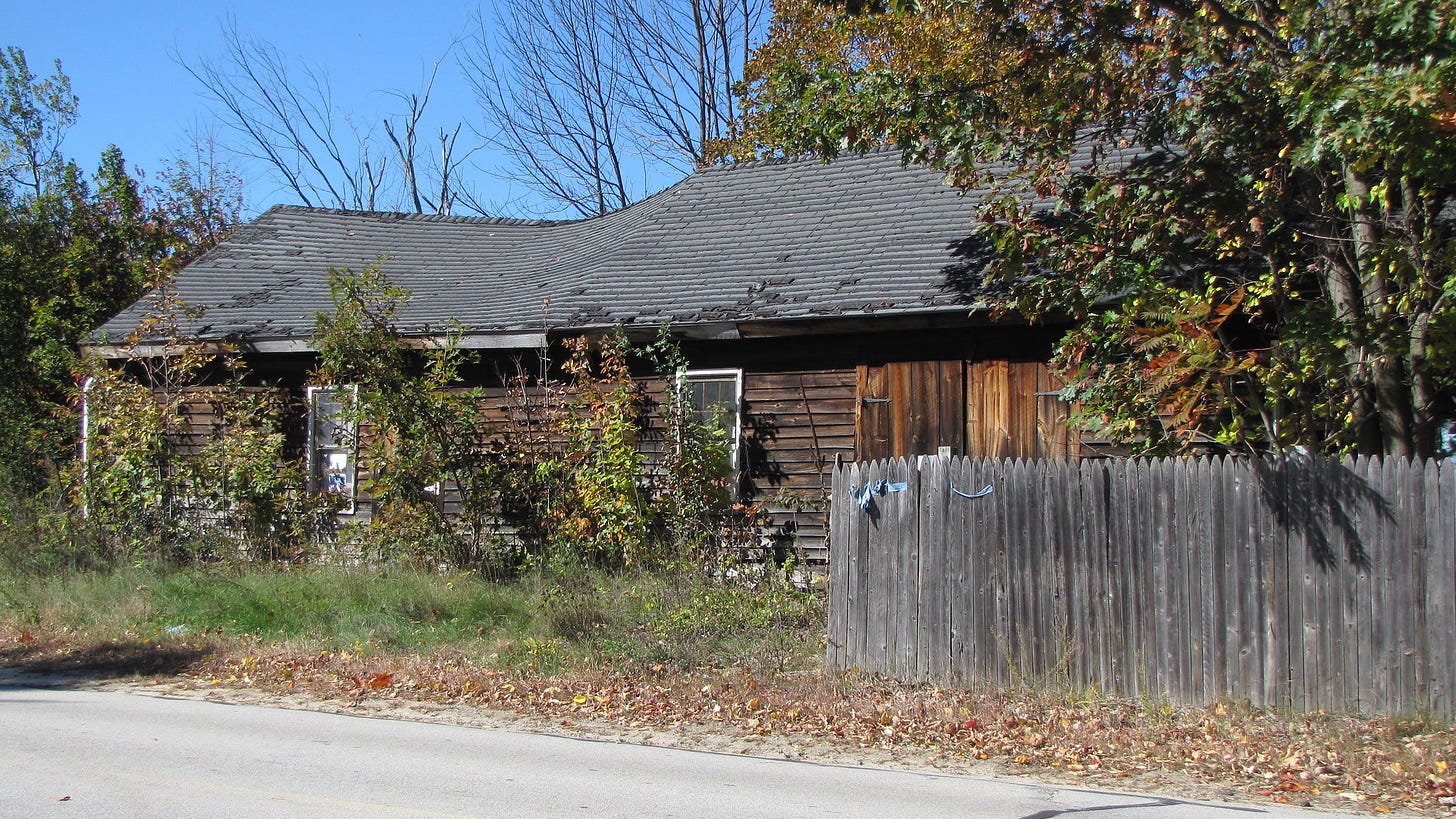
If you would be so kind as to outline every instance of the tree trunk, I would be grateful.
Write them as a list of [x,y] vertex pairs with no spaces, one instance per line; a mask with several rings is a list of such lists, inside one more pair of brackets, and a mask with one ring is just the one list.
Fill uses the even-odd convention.
[[[1350,231],[1353,244],[1357,278],[1366,320],[1374,328],[1388,328],[1391,316],[1387,283],[1372,255],[1379,240],[1381,221],[1373,209],[1371,180],[1363,173],[1346,168],[1346,191],[1351,207]],[[1374,339],[1361,345],[1366,348],[1384,452],[1389,455],[1413,456],[1412,417],[1410,395],[1406,387],[1404,364],[1405,355],[1398,356],[1388,348],[1391,340]],[[1364,328],[1356,327],[1357,337],[1370,335]],[[1393,334],[1404,343],[1404,334]]]
[[1350,397],[1351,411],[1356,427],[1357,451],[1368,456],[1382,452],[1382,441],[1368,365],[1369,354],[1361,340],[1363,335],[1360,325],[1363,314],[1363,305],[1354,273],[1348,268],[1337,253],[1326,254],[1324,269],[1324,285],[1333,305],[1337,323],[1344,327],[1352,342],[1344,348],[1347,372],[1345,379]]

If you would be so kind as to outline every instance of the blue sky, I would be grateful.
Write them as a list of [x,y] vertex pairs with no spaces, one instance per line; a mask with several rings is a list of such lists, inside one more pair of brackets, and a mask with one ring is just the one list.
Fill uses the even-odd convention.
[[[60,59],[79,101],[79,119],[67,136],[63,151],[87,170],[94,170],[101,151],[110,143],[120,146],[129,164],[153,175],[191,145],[191,133],[213,131],[225,139],[224,128],[213,120],[197,83],[176,61],[216,55],[221,51],[221,24],[231,14],[241,33],[269,41],[289,56],[305,58],[324,67],[331,76],[337,103],[365,121],[377,121],[385,112],[399,109],[387,90],[418,91],[431,65],[468,26],[476,4],[385,2],[373,0],[221,3],[160,0],[85,2],[58,0],[7,4],[0,44],[22,47],[35,74],[50,75],[54,59]],[[475,120],[475,101],[451,59],[439,72],[430,109],[441,120]],[[287,193],[265,179],[260,168],[239,167],[247,182],[247,212],[253,215],[276,203],[292,201]],[[489,198],[504,201],[516,194],[482,172],[478,177]],[[489,154],[477,154],[479,164],[489,166]]]

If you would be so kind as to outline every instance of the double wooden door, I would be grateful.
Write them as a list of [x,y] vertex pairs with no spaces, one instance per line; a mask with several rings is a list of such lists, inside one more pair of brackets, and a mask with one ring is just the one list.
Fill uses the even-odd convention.
[[860,460],[942,454],[998,457],[1063,458],[1077,456],[1077,441],[1068,424],[1069,406],[1056,395],[1062,383],[1044,362],[942,360],[897,362],[858,366],[855,457]]

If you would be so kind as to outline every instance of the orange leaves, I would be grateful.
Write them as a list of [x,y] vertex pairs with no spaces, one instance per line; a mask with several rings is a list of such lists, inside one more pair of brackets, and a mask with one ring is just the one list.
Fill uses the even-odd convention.
[[1281,780],[1277,786],[1280,791],[1297,793],[1309,790],[1308,786],[1296,780],[1292,774],[1286,772],[1281,775]]

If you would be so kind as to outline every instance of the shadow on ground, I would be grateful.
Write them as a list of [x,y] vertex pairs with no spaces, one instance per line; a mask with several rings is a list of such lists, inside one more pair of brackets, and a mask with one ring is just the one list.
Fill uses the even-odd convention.
[[0,646],[0,686],[27,685],[61,686],[69,684],[85,684],[139,676],[172,675],[183,672],[212,652],[207,646],[172,645],[140,641],[113,641],[97,645],[72,646],[36,640]]

